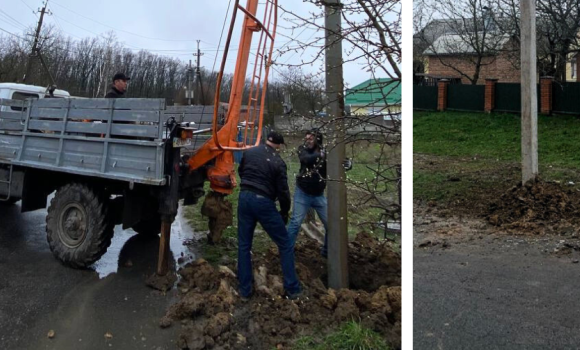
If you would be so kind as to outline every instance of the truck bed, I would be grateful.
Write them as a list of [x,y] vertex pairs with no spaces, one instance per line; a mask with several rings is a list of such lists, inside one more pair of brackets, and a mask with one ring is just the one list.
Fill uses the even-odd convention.
[[[39,168],[49,170],[154,185],[163,185],[166,181],[163,172],[165,139],[167,134],[165,122],[172,117],[179,122],[190,122],[192,127],[198,130],[212,128],[213,106],[172,106],[166,107],[163,99],[71,99],[47,98],[45,99],[24,101],[0,99],[0,164]],[[202,134],[196,134],[186,152],[192,152],[199,147],[210,137],[210,132]]]

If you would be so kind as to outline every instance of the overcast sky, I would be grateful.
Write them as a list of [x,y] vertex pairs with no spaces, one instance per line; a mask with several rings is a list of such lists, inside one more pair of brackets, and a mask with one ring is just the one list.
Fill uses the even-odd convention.
[[[119,41],[132,50],[145,49],[154,53],[178,58],[186,62],[195,59],[192,55],[196,48],[196,40],[201,40],[200,47],[204,55],[201,61],[202,66],[211,70],[218,52],[216,70],[219,69],[222,53],[218,51],[218,45],[229,0],[102,0],[98,1],[76,0],[49,0],[48,7],[53,14],[45,17],[45,23],[54,25],[66,35],[78,39],[100,35],[114,31]],[[35,27],[39,16],[32,13],[32,9],[37,10],[42,6],[41,0],[0,0],[0,29],[22,35],[26,28]],[[305,27],[292,31],[288,29],[292,24],[280,18],[275,48],[297,47],[297,43],[287,37],[304,42],[323,36],[323,32],[313,28]],[[361,63],[345,63],[344,68],[345,85],[352,87],[372,77],[361,67]],[[312,60],[315,50],[301,51],[274,55],[275,61],[281,63],[298,63]],[[279,4],[286,9],[304,16],[317,8],[310,4],[305,4],[299,0],[279,0]],[[230,51],[226,70],[232,73],[235,63],[236,51]],[[324,62],[323,56],[312,66],[305,67],[305,71],[316,71]],[[277,66],[270,76],[274,79],[286,68]],[[238,39],[231,44],[237,48]],[[284,15],[280,10],[279,17],[289,17]],[[237,28],[241,27],[241,21],[237,21]]]

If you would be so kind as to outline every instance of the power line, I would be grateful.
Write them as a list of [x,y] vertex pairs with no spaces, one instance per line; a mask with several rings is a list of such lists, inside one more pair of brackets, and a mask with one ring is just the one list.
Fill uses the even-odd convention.
[[23,4],[31,10],[35,17],[39,17],[36,14],[34,9],[25,2],[22,0],[20,0]]
[[12,23],[2,18],[0,18],[0,22],[1,21],[14,28],[17,28],[19,30],[23,30],[22,27],[18,27],[16,26]]
[[6,22],[16,27],[18,27],[26,29],[26,27],[18,21],[9,15],[4,11],[0,9],[0,15],[4,16],[2,17],[9,19]]
[[181,39],[174,39],[158,38],[150,37],[135,33],[120,29],[116,28],[93,19],[77,12],[65,6],[53,1],[54,4],[63,8],[84,18],[99,24],[117,31],[143,38],[153,40],[172,42],[193,42],[197,40]]
[[20,35],[17,35],[2,28],[0,28],[0,31],[4,32],[20,39],[24,40],[24,38],[19,36]]

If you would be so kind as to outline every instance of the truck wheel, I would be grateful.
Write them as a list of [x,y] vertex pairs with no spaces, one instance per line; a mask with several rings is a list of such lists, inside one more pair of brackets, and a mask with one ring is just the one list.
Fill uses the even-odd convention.
[[161,232],[161,218],[159,214],[155,213],[151,217],[142,220],[131,228],[140,235],[151,237],[156,236]]
[[50,248],[54,255],[66,265],[76,268],[86,268],[95,262],[104,254],[111,243],[114,230],[114,226],[108,216],[108,210],[104,196],[98,194],[86,185],[73,182],[58,189],[50,204],[46,221],[47,238]]

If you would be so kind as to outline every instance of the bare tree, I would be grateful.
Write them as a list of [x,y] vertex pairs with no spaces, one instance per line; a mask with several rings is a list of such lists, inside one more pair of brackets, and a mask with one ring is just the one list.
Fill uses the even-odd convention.
[[501,54],[513,51],[510,33],[500,30],[499,24],[503,21],[494,15],[497,11],[497,5],[496,0],[464,0],[460,1],[450,0],[420,0],[415,8],[414,20],[416,49],[421,50],[423,55],[428,57],[431,65],[439,64],[473,84],[478,83],[486,66],[493,65]]
[[[579,42],[580,20],[580,0],[538,0],[536,6],[537,44],[538,66],[540,75],[554,76],[557,81],[566,81],[566,64],[571,53],[577,52],[580,48]],[[502,30],[512,35],[519,42],[520,34],[519,25],[520,21],[519,0],[496,0],[498,10],[501,16],[509,20],[503,22]]]
[[[392,101],[400,88],[401,76],[400,66],[401,58],[401,6],[399,0],[346,0],[341,3],[342,17],[342,31],[337,33],[344,43],[345,51],[343,55],[344,64],[355,64],[372,78],[367,92],[364,87],[355,91],[351,89],[344,92],[346,97],[367,93],[374,97],[365,104],[356,106],[356,111],[339,118],[321,117],[311,111],[324,111],[329,102],[326,97],[331,94],[317,95],[318,86],[322,85],[322,69],[297,80],[295,67],[301,67],[315,63],[324,55],[325,45],[322,37],[312,37],[307,40],[292,40],[292,44],[278,51],[282,57],[292,56],[294,52],[308,52],[312,54],[308,60],[283,64],[281,59],[275,59],[278,67],[287,67],[287,71],[277,70],[283,81],[288,82],[288,89],[295,94],[312,95],[311,103],[306,99],[300,103],[306,110],[295,109],[291,117],[312,121],[304,124],[317,126],[327,137],[327,148],[333,148],[338,142],[330,131],[335,123],[344,121],[347,132],[346,142],[355,161],[360,160],[359,166],[368,174],[367,178],[360,179],[353,175],[346,180],[349,191],[349,206],[361,210],[376,209],[378,214],[369,222],[362,222],[358,224],[386,228],[386,221],[400,219],[400,205],[397,194],[397,186],[400,182],[400,119],[399,115],[400,99]],[[297,31],[308,27],[316,32],[324,32],[323,24],[325,2],[318,0],[302,0],[314,6],[307,17],[281,7],[290,29]],[[292,95],[292,104],[296,108],[296,98]],[[367,154],[373,155],[365,159]]]

